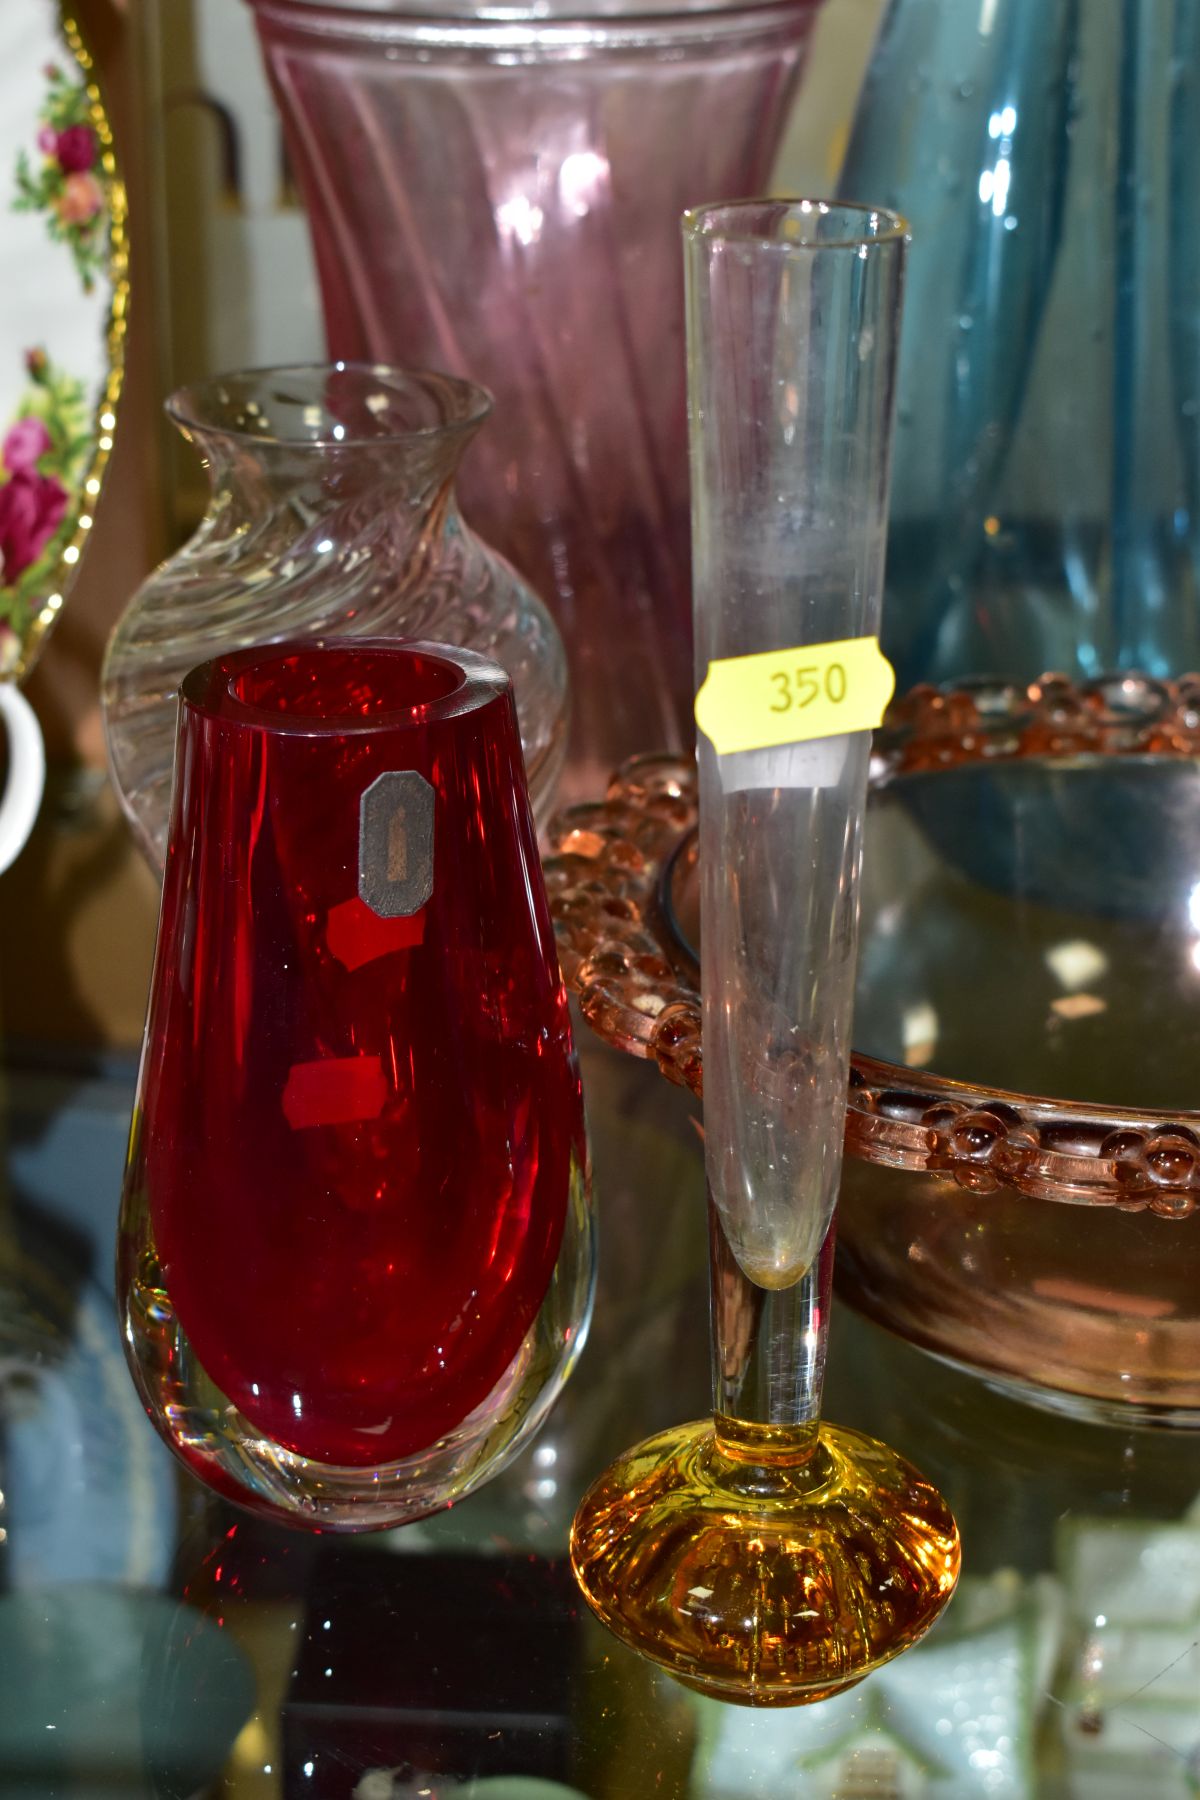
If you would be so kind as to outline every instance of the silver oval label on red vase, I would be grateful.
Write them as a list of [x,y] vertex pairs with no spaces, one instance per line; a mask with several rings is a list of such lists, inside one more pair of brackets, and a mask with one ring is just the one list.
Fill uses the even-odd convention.
[[360,801],[358,897],[381,918],[396,918],[414,915],[430,900],[434,883],[434,789],[417,770],[384,772],[364,792]]

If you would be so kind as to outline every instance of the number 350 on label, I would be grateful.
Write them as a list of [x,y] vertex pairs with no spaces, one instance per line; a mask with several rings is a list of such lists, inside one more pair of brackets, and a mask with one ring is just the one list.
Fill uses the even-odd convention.
[[894,672],[873,636],[786,649],[712,661],[695,701],[696,722],[720,754],[764,748],[875,728],[880,723],[895,686]]

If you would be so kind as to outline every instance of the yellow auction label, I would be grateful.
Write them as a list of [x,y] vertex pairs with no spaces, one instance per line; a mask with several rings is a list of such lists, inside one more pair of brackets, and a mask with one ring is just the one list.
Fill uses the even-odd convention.
[[720,754],[767,748],[877,727],[895,688],[895,675],[875,636],[831,642],[712,661],[695,701],[695,720]]

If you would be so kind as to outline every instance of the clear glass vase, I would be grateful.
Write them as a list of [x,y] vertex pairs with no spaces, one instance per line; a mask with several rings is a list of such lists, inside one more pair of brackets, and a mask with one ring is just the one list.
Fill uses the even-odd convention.
[[468,512],[552,605],[568,649],[573,717],[566,791],[576,798],[596,793],[619,760],[636,749],[692,744],[689,529],[682,287],[676,224],[685,205],[763,191],[820,0],[771,0],[755,5],[555,4],[454,10],[433,1],[382,7],[253,0],[259,33],[311,224],[331,355],[421,361],[483,380],[497,396],[497,420],[464,476]]
[[105,729],[114,782],[138,842],[156,868],[164,862],[174,759],[178,688],[187,672],[206,656],[268,640],[322,636],[422,637],[472,648],[495,659],[513,678],[535,818],[542,820],[551,806],[566,747],[568,703],[563,646],[548,612],[517,572],[466,525],[456,504],[455,481],[460,459],[490,411],[490,397],[474,384],[441,374],[341,364],[232,373],[178,392],[167,413],[206,458],[212,486],[210,506],[195,536],[142,585],[111,636],[101,680]]
[[[709,1191],[713,1416],[661,1432],[619,1456],[582,1499],[572,1529],[572,1564],[590,1605],[617,1635],[689,1685],[722,1700],[765,1706],[814,1702],[851,1685],[918,1640],[945,1608],[960,1568],[957,1527],[939,1492],[895,1450],[822,1418],[857,937],[862,830],[871,736],[888,689],[870,690],[877,651],[894,381],[906,244],[904,220],[879,210],[779,200],[700,208],[685,217],[698,695],[705,1164]],[[626,946],[612,941],[594,961],[619,971]],[[821,689],[827,699],[823,724],[813,725]]]
[[1200,157],[1199,0],[991,0],[981,8],[929,0],[891,0],[867,75],[840,184],[842,195],[898,207],[913,224],[909,305],[901,355],[884,638],[902,686],[984,673],[1029,682],[1049,668],[1083,680],[1119,668],[1165,676],[1194,669],[1200,661],[1200,269],[1195,171]]

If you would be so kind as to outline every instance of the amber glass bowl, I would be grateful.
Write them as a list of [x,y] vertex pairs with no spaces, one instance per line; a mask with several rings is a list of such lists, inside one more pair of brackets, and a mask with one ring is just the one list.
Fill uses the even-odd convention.
[[[860,958],[839,1249],[839,1290],[862,1311],[921,1346],[1041,1401],[1093,1416],[1200,1427],[1200,1117],[1200,677],[1166,683],[1130,675],[1079,687],[1050,676],[1026,689],[985,683],[952,691],[916,690],[894,707],[877,739],[867,828]],[[608,1041],[656,1061],[668,1077],[701,1093],[694,771],[686,759],[648,756],[623,766],[600,804],[573,808],[553,826],[547,875],[564,973],[590,1023]]]

